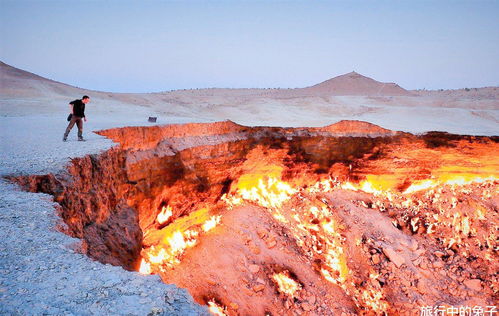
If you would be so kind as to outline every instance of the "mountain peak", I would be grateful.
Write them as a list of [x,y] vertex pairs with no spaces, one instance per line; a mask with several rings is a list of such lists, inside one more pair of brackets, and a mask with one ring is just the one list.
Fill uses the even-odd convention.
[[323,82],[304,89],[314,93],[334,95],[410,95],[410,92],[393,83],[386,83],[380,82],[353,71],[348,73],[334,77]]

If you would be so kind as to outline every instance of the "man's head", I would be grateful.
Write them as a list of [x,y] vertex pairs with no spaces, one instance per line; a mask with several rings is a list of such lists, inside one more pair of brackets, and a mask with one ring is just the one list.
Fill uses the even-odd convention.
[[85,94],[82,98],[82,102],[85,104],[88,104],[86,103],[90,102],[90,97],[86,95]]

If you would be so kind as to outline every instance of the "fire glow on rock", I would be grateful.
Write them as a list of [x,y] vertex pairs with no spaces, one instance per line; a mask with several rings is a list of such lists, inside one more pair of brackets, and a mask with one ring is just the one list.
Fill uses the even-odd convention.
[[[283,315],[304,313],[349,315],[418,312],[420,307],[441,304],[452,306],[488,305],[497,300],[498,286],[497,229],[498,218],[499,148],[496,138],[462,136],[434,133],[418,136],[388,131],[363,122],[343,123],[340,137],[334,125],[320,129],[247,128],[226,122],[140,130],[133,128],[106,131],[102,133],[120,142],[123,147],[99,160],[102,166],[120,163],[112,178],[112,201],[126,200],[126,204],[105,205],[110,212],[80,218],[71,206],[87,205],[85,199],[75,202],[77,189],[92,187],[93,192],[109,192],[96,185],[106,185],[106,179],[86,184],[88,176],[52,192],[63,207],[62,216],[75,236],[82,238],[89,255],[104,262],[116,262],[145,274],[158,273],[164,281],[187,289],[198,303],[208,305],[214,315]],[[117,259],[92,250],[93,230],[112,231],[113,223],[119,221],[118,210],[136,210],[142,234],[130,258],[131,249],[122,249],[123,256]],[[52,179],[29,178],[17,181],[39,188],[39,181],[58,183]],[[90,224],[82,221],[94,217]]]

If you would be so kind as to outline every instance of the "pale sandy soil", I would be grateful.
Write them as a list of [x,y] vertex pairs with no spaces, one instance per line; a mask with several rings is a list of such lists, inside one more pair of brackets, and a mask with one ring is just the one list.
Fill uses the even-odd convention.
[[392,83],[382,83],[355,73],[345,74],[311,87],[299,89],[216,89],[182,90],[167,92],[142,94],[97,92],[77,88],[49,80],[0,63],[0,71],[2,82],[0,90],[0,116],[23,116],[35,114],[58,115],[62,118],[67,114],[67,102],[87,94],[93,98],[87,112],[93,117],[108,120],[121,115],[143,122],[150,115],[159,116],[158,124],[179,118],[189,121],[210,121],[231,120],[242,125],[291,126],[324,126],[346,119],[363,120],[391,129],[415,133],[422,133],[428,131],[446,131],[452,133],[482,135],[499,135],[499,87],[438,91],[407,91]]

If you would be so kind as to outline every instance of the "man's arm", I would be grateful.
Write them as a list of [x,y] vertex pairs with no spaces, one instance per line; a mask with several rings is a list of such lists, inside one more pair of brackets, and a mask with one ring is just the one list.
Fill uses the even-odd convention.
[[74,115],[73,108],[73,104],[71,103],[69,103],[70,111],[70,113]]

